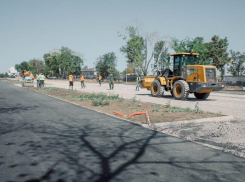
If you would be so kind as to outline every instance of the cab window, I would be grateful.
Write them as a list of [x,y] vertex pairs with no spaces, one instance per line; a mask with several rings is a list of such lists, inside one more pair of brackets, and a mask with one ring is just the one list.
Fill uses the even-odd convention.
[[182,66],[189,65],[195,65],[197,62],[197,57],[192,55],[186,55],[182,56]]
[[179,76],[180,74],[180,57],[179,56],[175,56],[174,59],[174,76]]

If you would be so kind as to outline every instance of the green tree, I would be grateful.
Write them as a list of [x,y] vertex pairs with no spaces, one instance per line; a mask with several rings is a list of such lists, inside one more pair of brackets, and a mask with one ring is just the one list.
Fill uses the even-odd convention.
[[139,32],[137,28],[132,26],[130,26],[126,28],[127,36],[124,36],[123,39],[126,40],[126,45],[121,47],[120,50],[123,53],[127,59],[128,64],[129,63],[132,63],[134,67],[134,71],[136,71],[137,67],[144,75],[147,75],[148,69],[149,64],[152,58],[152,56],[150,60],[147,60],[147,40],[141,36],[140,37]]
[[71,73],[77,75],[81,73],[81,65],[83,65],[83,59],[73,51],[70,49],[66,47],[62,47],[58,52],[56,52],[44,54],[44,59],[45,63],[49,69],[49,71],[51,71],[57,76],[67,76]]
[[39,73],[44,71],[43,70],[45,69],[45,66],[44,61],[37,59],[33,58],[35,59],[31,59],[29,62],[30,68],[30,72],[31,70],[33,74]]
[[28,62],[24,61],[19,64],[17,64],[16,63],[15,68],[18,72],[21,72],[25,70],[30,71],[31,69],[31,68]]
[[211,60],[212,65],[216,66],[219,70],[221,73],[221,79],[223,82],[225,71],[225,65],[230,62],[231,58],[229,58],[229,53],[227,52],[228,46],[228,41],[226,37],[224,39],[218,38],[220,37],[216,35],[214,36],[213,36],[210,43],[209,42],[208,50],[207,54],[208,56]]
[[4,76],[5,78],[9,76],[7,72],[6,71]]
[[193,49],[195,53],[199,53],[201,55],[199,55],[197,64],[202,65],[206,64],[210,64],[211,59],[210,61],[208,54],[207,54],[209,50],[209,43],[204,43],[204,41],[203,37],[197,37],[193,39],[191,39],[187,37],[186,39],[182,40],[181,41],[175,38],[173,38],[171,43],[171,47],[176,53],[183,52],[191,52]]
[[76,74],[80,74],[81,72],[81,64],[83,64],[83,60],[80,56],[76,55],[74,51],[73,51],[67,47],[62,47],[60,50],[61,53],[59,59],[60,68],[63,76],[65,75],[66,76],[70,74],[71,73]]
[[118,72],[115,67],[116,67],[117,63],[117,58],[114,52],[109,52],[111,53],[104,54],[104,55],[99,57],[95,63],[95,67],[97,72],[99,73],[97,74],[101,74],[102,77],[105,78],[109,76],[109,74],[113,74],[114,77],[118,75]]
[[[157,57],[156,60],[158,63],[158,58],[160,59],[164,57],[161,57],[162,53],[160,48],[160,52],[155,52],[155,48],[157,43],[161,40],[156,32],[151,33],[144,36],[141,36],[137,27],[131,26],[128,27],[126,27],[126,35],[122,37],[124,38],[122,39],[126,40],[126,45],[121,47],[120,50],[125,56],[127,58],[127,62],[129,63],[133,63],[133,67],[134,73],[135,73],[146,76],[148,73],[149,64],[153,59],[155,63],[155,53]],[[150,54],[148,54],[149,49],[148,48],[150,45]],[[165,48],[167,47],[165,43]],[[159,46],[158,44],[157,47]],[[160,53],[160,58],[159,56]]]
[[239,52],[237,52],[230,50],[231,58],[232,59],[231,62],[229,69],[229,72],[234,76],[241,76],[245,70],[244,64],[245,60],[245,51],[243,54]]
[[49,71],[53,73],[53,75],[57,76],[61,75],[59,74],[60,68],[59,70],[60,66],[59,61],[60,53],[54,52],[52,53],[48,53],[43,55],[43,56],[45,63],[46,67],[47,65],[48,71]]

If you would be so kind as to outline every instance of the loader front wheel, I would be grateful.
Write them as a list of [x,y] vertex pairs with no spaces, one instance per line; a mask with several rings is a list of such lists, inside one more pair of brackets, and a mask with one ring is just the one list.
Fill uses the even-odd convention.
[[158,80],[154,80],[151,84],[151,88],[150,88],[152,96],[154,97],[158,97],[163,95],[164,91],[163,88]]
[[210,94],[211,93],[194,93],[195,97],[198,99],[203,99],[204,100],[208,98]]
[[189,86],[187,82],[183,80],[179,80],[175,82],[173,86],[173,97],[174,95],[175,99],[180,100],[186,100],[188,98],[189,92]]

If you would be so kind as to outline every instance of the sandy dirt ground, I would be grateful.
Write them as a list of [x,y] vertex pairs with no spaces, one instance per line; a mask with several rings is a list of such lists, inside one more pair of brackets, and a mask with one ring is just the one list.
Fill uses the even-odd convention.
[[227,122],[200,123],[195,123],[178,126],[174,126],[167,128],[176,132],[178,135],[183,136],[191,140],[192,141],[194,141],[206,144],[214,148],[240,156],[245,158],[245,120],[239,119]]

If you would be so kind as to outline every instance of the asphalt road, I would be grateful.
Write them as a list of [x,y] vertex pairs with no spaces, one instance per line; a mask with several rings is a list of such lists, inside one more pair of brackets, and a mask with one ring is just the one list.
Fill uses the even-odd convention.
[[133,181],[146,182],[154,181],[195,182],[211,181],[244,182],[245,176],[245,159],[241,158],[216,150],[193,143],[158,132],[146,129],[140,126],[77,106],[37,93],[0,81],[0,182],[28,181],[31,182],[101,182],[112,181],[117,182],[122,181],[129,182]]

